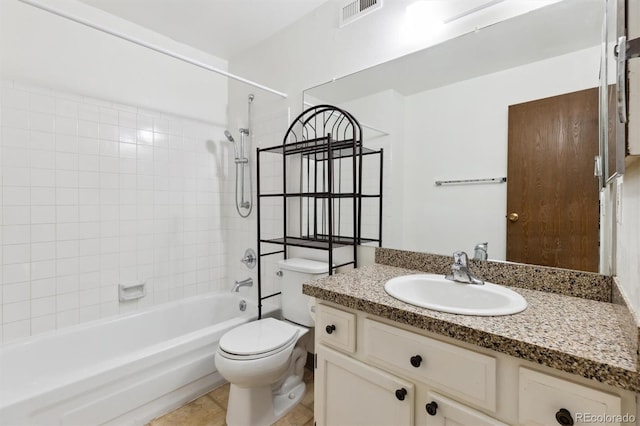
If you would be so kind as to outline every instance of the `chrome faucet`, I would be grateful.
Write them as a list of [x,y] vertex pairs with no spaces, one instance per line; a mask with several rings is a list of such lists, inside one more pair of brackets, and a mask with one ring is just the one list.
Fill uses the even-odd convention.
[[483,242],[485,243],[479,243],[475,246],[474,251],[474,259],[479,260],[487,260],[488,256],[488,242]]
[[247,279],[240,281],[235,281],[235,283],[231,291],[234,292],[239,292],[240,287],[251,287],[253,286],[253,282],[252,278],[247,278]]
[[483,285],[484,281],[477,278],[472,274],[468,267],[468,257],[466,253],[462,251],[458,251],[453,253],[454,262],[451,267],[452,274],[445,276],[446,279],[451,280],[457,282],[474,284],[479,285]]

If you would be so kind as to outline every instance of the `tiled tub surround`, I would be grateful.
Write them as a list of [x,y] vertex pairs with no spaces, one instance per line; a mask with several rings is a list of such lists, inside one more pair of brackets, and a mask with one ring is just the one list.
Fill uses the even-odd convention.
[[[227,247],[223,239],[232,205],[226,206],[225,181],[231,178],[229,147],[213,142],[222,137],[223,129],[215,125],[173,115],[3,80],[0,94],[1,114],[1,227],[2,277],[0,298],[3,342],[22,337],[218,289],[229,284],[224,282]],[[147,284],[147,296],[138,301],[118,303],[118,282],[144,280]],[[216,122],[224,123],[227,117],[212,117]],[[226,94],[220,94],[220,103],[226,103]]]
[[637,369],[635,348],[628,342],[624,327],[618,320],[624,307],[614,304],[569,296],[516,287],[510,288],[524,296],[529,305],[525,311],[517,315],[496,317],[465,316],[438,312],[409,305],[393,298],[384,292],[384,283],[390,278],[402,275],[424,272],[424,269],[408,269],[379,264],[374,264],[305,284],[302,291],[306,294],[358,310],[496,351],[578,375],[627,390],[640,391],[640,376]]

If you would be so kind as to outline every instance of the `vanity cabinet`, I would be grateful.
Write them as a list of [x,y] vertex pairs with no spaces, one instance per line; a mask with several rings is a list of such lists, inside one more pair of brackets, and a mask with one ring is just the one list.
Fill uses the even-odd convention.
[[[318,426],[351,425],[470,425],[474,426],[539,425],[621,424],[625,414],[636,415],[636,393],[618,389],[522,360],[358,311],[323,301],[316,306],[316,329],[315,421]],[[598,422],[599,418],[593,416],[606,416],[606,422]]]
[[[417,424],[438,425],[452,424],[487,425],[503,425],[505,424],[459,401],[468,403],[494,411],[496,402],[496,381],[495,358],[397,328],[368,317],[362,318],[355,312],[320,303],[316,310],[316,328],[315,420],[317,425],[412,425]],[[444,392],[457,400],[442,395],[436,391]]]

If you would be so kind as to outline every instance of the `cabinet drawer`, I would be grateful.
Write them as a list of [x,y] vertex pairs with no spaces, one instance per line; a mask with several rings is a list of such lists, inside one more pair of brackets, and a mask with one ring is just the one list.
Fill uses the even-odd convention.
[[368,319],[366,319],[364,325],[364,353],[370,362],[387,368],[428,384],[434,384],[443,391],[462,400],[493,411],[496,409],[496,363],[495,358],[478,353]]
[[[615,418],[621,415],[621,399],[617,396],[521,367],[519,371],[519,425],[554,425],[562,424],[556,419],[556,415],[562,409],[567,410],[559,415],[566,417],[570,415],[575,425],[588,424],[596,424],[619,425],[621,418]],[[598,422],[597,416],[607,417],[613,422]]]
[[320,342],[349,353],[354,353],[356,348],[356,340],[355,336],[356,330],[356,318],[355,314],[347,312],[321,304],[319,304],[316,316],[316,331],[319,335]]
[[430,392],[427,395],[428,403],[425,405],[429,407],[427,425],[432,426],[459,425],[490,426],[507,426],[506,424],[486,415],[440,395],[436,393]]

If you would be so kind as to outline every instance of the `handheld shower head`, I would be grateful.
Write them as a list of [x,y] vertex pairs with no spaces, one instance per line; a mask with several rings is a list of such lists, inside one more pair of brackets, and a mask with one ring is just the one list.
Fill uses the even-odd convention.
[[231,133],[227,130],[226,131],[225,129],[224,134],[227,139],[227,141],[233,144],[235,157],[236,159],[239,158],[238,146],[237,145]]

